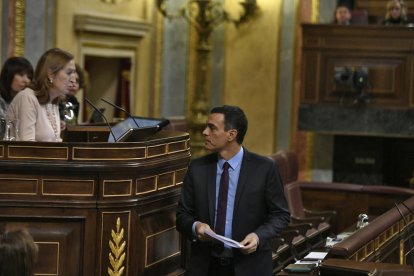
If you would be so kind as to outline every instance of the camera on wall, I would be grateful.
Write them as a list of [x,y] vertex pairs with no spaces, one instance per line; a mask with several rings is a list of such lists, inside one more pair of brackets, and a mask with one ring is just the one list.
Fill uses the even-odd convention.
[[338,85],[348,87],[355,89],[357,95],[354,101],[354,104],[368,104],[370,96],[364,91],[368,84],[368,67],[334,67],[334,80]]

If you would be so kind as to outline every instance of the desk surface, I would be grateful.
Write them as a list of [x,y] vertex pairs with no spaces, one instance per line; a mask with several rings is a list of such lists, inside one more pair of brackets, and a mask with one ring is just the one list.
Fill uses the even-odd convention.
[[310,276],[319,275],[355,275],[353,273],[362,273],[360,275],[368,275],[368,273],[378,272],[382,272],[386,275],[397,275],[401,276],[408,275],[413,275],[413,269],[411,266],[395,264],[387,263],[363,262],[354,261],[350,260],[338,259],[327,259],[322,262],[321,266],[309,273],[290,273],[283,270],[275,275],[287,275],[291,276],[296,275],[312,275]]

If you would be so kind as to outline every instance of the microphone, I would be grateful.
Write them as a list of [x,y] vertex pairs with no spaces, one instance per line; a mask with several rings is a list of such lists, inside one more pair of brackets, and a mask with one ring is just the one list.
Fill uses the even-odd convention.
[[[409,226],[405,218],[405,217],[398,206],[397,203],[394,203],[404,222],[405,227],[406,229],[405,233],[408,239],[408,241],[410,248],[411,264],[413,268],[413,275],[414,273],[414,263],[413,248],[411,238],[409,231]],[[411,209],[406,206],[406,204],[402,203],[410,212],[412,212]]]
[[105,121],[109,128],[109,130],[111,134],[114,139],[114,142],[117,142],[117,140],[112,130],[111,126],[108,121],[107,119],[101,111],[89,100],[86,97],[84,98],[87,103],[96,111],[100,114]]
[[110,102],[103,98],[101,98],[101,100],[110,105],[114,107],[119,110],[123,111],[125,113],[130,117],[131,117],[137,127],[137,128],[141,128],[140,127],[133,116],[132,116],[130,112],[129,112],[125,109],[115,104]]

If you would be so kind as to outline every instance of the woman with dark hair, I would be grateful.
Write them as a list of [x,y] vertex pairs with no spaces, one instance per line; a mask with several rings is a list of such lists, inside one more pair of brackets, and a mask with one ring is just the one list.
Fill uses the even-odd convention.
[[38,247],[34,242],[32,236],[25,230],[18,230],[14,231],[6,232],[0,236],[0,276],[33,276],[33,268],[36,261],[38,251]]
[[69,88],[75,81],[76,72],[74,58],[72,54],[58,48],[54,48],[47,51],[42,55],[37,64],[32,85],[16,95],[12,101],[7,112],[7,118],[10,120],[18,120],[18,134],[17,140],[26,141],[38,141],[61,142],[60,136],[61,132],[60,120],[58,104],[60,99],[69,93]]
[[11,57],[6,60],[3,66],[0,75],[0,117],[4,117],[7,110],[8,106],[16,94],[28,86],[32,80],[33,76],[33,68],[29,61],[23,57]]

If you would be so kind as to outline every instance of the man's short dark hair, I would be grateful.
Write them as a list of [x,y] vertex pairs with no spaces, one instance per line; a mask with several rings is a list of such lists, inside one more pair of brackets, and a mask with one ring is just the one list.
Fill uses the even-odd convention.
[[224,115],[224,119],[225,129],[227,131],[231,129],[237,129],[237,140],[238,144],[242,144],[244,138],[247,131],[248,123],[247,117],[242,109],[236,106],[223,105],[219,107],[214,107],[210,112],[210,114],[215,113],[220,113]]

